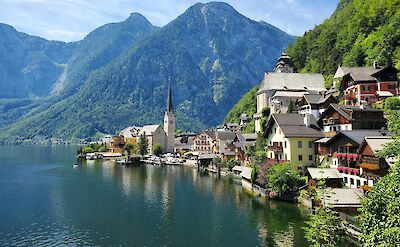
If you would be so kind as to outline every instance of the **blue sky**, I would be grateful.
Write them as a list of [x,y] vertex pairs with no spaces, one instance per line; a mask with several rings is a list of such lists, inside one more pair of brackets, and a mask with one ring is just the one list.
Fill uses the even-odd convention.
[[[142,14],[154,25],[163,26],[181,14],[189,7],[199,1],[185,0],[0,0],[0,22],[12,25],[19,31],[53,40],[74,41],[82,39],[91,31],[98,27],[107,23],[122,21],[128,17],[131,12],[138,12]],[[321,22],[332,14],[339,0],[227,0],[237,11],[250,18],[257,21],[263,20],[293,35],[301,35]]]

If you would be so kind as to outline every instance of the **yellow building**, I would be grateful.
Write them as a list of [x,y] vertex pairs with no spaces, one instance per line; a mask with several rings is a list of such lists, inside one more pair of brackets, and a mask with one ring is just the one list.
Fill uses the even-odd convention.
[[264,135],[266,139],[268,147],[268,163],[282,163],[289,162],[300,167],[305,167],[315,165],[316,162],[314,141],[324,137],[323,133],[316,123],[315,117],[310,114],[305,115],[295,114],[272,114],[267,124],[266,131]]

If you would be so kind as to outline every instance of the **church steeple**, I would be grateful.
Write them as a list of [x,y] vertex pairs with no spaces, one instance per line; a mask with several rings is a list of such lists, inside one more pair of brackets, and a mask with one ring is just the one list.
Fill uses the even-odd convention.
[[166,135],[166,142],[165,146],[166,148],[166,152],[170,153],[174,152],[175,140],[175,117],[173,109],[172,97],[171,88],[171,81],[169,77],[168,84],[168,88],[166,105],[166,109],[164,119],[164,131]]
[[172,101],[171,86],[171,82],[169,77],[168,84],[168,88],[167,99],[166,110],[168,113],[171,112],[173,113],[173,105]]

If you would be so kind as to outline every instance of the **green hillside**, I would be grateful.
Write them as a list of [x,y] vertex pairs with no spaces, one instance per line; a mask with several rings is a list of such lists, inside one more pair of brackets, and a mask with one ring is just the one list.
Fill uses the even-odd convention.
[[[327,88],[331,86],[333,76],[339,64],[345,66],[362,66],[367,65],[371,66],[375,60],[382,65],[393,65],[400,70],[400,0],[341,0],[332,16],[316,27],[312,30],[305,33],[304,36],[298,38],[287,50],[298,72],[307,72],[322,73],[325,77],[327,84]],[[248,104],[249,101],[256,102],[256,95],[250,95],[254,98],[243,97],[235,107]],[[225,119],[231,121],[232,116],[238,116],[242,113],[236,109],[231,110]]]
[[310,31],[305,33],[303,37],[298,38],[295,43],[288,48],[288,54],[292,57],[295,67],[301,72],[317,72],[326,75],[334,74],[339,64],[346,66],[357,66],[372,65],[375,60],[382,65],[387,65],[391,64],[400,69],[400,0],[341,0],[332,16],[321,24]]

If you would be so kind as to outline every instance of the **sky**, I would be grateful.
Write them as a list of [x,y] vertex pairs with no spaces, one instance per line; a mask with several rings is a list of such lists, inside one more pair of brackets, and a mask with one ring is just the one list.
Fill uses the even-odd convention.
[[[200,0],[192,0],[0,0],[0,22],[12,25],[19,31],[52,40],[71,41],[77,41],[82,39],[90,32],[104,24],[123,21],[133,12],[138,12],[145,16],[152,24],[160,27],[165,25],[177,17],[192,5]],[[333,13],[339,0],[226,0],[225,2],[233,6],[237,11],[253,20],[267,22],[292,35],[300,36],[306,31],[321,23]]]

